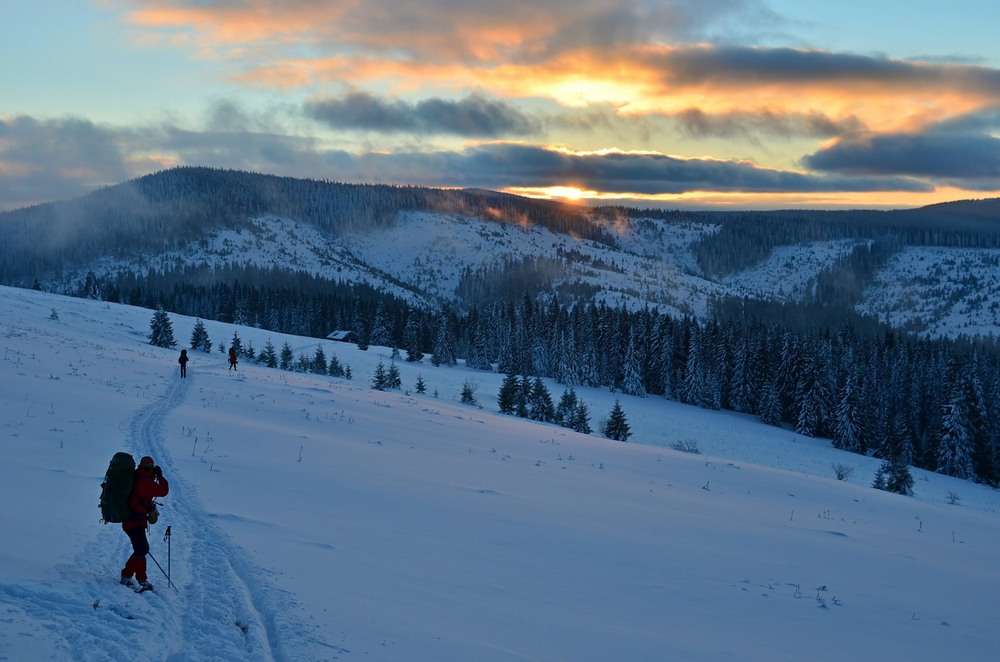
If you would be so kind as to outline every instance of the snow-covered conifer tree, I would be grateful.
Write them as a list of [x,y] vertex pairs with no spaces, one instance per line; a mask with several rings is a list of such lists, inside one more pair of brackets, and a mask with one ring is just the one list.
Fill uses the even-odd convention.
[[389,346],[392,344],[391,335],[390,321],[383,301],[379,301],[376,310],[369,341],[371,345],[382,346]]
[[190,340],[190,348],[197,349],[207,353],[211,351],[212,345],[204,323],[199,317],[193,328]]
[[438,316],[438,324],[431,361],[433,365],[438,366],[444,365],[448,366],[457,365],[457,360],[455,350],[455,338],[451,328],[451,316],[448,309],[444,307]]
[[294,359],[294,352],[286,340],[282,347],[279,358],[279,367],[283,370],[291,370]]
[[318,374],[328,374],[328,366],[326,356],[321,344],[316,347],[316,348],[310,369],[311,372]]
[[389,389],[398,389],[402,387],[401,375],[398,367],[393,361],[390,365],[386,373],[386,387]]
[[610,413],[602,428],[602,434],[607,438],[620,441],[627,441],[631,434],[630,428],[625,414],[621,406],[620,401],[616,401]]
[[520,387],[520,381],[516,374],[508,373],[501,385],[498,395],[498,406],[501,413],[508,414],[512,414],[516,413],[518,394]]
[[406,351],[406,360],[409,362],[420,362],[424,356],[421,350],[420,325],[416,312],[411,311],[407,321],[404,333],[404,348]]
[[635,334],[634,336],[635,326],[629,334],[629,341],[623,363],[623,368],[622,391],[624,394],[642,397],[646,397],[646,390],[643,384],[639,357],[636,349]]
[[278,364],[277,355],[273,343],[269,337],[264,347],[260,354],[259,359],[260,362],[270,368],[276,368]]
[[528,418],[538,421],[547,422],[552,421],[554,417],[554,408],[550,394],[541,377],[536,376],[532,384],[529,396],[528,409]]
[[578,404],[578,399],[574,389],[570,388],[564,391],[555,410],[554,421],[565,427],[570,427],[570,422]]
[[853,373],[847,376],[841,389],[834,425],[832,444],[837,448],[857,453],[861,451],[860,428],[855,393],[856,379]]
[[371,385],[371,389],[379,391],[383,391],[387,389],[387,376],[386,369],[382,361],[380,360],[373,374]]
[[150,323],[150,344],[158,347],[169,348],[174,347],[176,343],[173,336],[172,324],[168,314],[163,308],[158,308],[154,313]]
[[937,469],[939,473],[964,479],[968,479],[973,475],[972,456],[972,445],[968,430],[968,422],[966,417],[960,392],[956,392],[946,406],[942,422],[942,431],[937,454]]

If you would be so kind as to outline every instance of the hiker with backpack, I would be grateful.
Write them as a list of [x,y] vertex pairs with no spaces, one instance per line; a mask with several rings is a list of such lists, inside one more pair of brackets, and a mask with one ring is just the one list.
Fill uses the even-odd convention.
[[128,498],[129,513],[121,523],[123,531],[127,534],[132,544],[133,551],[121,573],[121,583],[134,588],[133,577],[141,590],[152,590],[152,585],[148,580],[146,568],[146,556],[150,549],[146,534],[147,524],[155,522],[158,515],[153,498],[167,496],[169,489],[169,484],[163,476],[161,468],[155,464],[153,458],[145,455],[134,470],[132,488]]
[[179,357],[178,362],[180,366],[180,378],[186,378],[186,366],[189,360],[186,349],[182,349]]
[[229,364],[229,370],[236,370],[237,362],[237,355],[235,347],[230,348],[228,356]]

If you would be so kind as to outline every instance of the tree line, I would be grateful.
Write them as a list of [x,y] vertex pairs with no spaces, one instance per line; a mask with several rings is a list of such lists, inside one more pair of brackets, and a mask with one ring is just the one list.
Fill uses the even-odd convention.
[[674,317],[650,308],[635,310],[594,303],[567,306],[545,294],[491,303],[460,313],[447,305],[433,312],[390,297],[354,292],[306,294],[291,290],[217,282],[210,286],[177,285],[168,291],[145,292],[141,299],[177,313],[245,324],[284,333],[321,337],[335,329],[353,330],[362,349],[372,344],[397,348],[407,361],[427,361],[433,365],[455,365],[460,359],[473,368],[506,374],[509,380],[499,398],[501,410],[548,412],[551,405],[533,398],[534,377],[547,377],[569,388],[576,386],[604,387],[634,397],[662,397],[710,409],[726,409],[753,415],[770,425],[785,425],[806,436],[827,437],[836,448],[879,457],[894,465],[917,467],[993,485],[1000,479],[1000,370],[996,345],[965,340],[923,339],[897,333],[887,326],[790,326],[731,310],[728,319],[700,321],[690,317]]

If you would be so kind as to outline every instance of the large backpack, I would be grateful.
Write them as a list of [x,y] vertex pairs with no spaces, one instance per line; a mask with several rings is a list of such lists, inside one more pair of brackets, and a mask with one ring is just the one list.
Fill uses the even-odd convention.
[[110,463],[103,483],[99,506],[101,510],[102,517],[101,521],[105,523],[119,523],[128,519],[130,515],[129,497],[132,489],[136,464],[133,456],[125,452],[116,452]]

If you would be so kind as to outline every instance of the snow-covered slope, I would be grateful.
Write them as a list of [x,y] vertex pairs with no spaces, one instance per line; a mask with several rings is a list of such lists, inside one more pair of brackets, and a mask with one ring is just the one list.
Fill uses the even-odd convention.
[[811,286],[817,275],[836,261],[849,254],[858,242],[853,240],[819,241],[791,246],[779,246],[773,250],[767,260],[756,266],[723,278],[722,283],[733,295],[765,299],[800,300],[811,294]]
[[[400,363],[405,392],[373,392],[367,387],[378,361],[389,362],[388,350],[322,343],[355,373],[351,382],[242,364],[233,374],[220,353],[193,353],[187,380],[177,378],[176,351],[148,346],[150,310],[0,287],[0,396],[4,400],[0,477],[0,660],[159,660],[762,660],[991,659],[1000,642],[993,620],[1000,528],[999,493],[963,481],[916,471],[916,497],[902,497],[869,488],[876,462],[732,413],[706,411],[654,398],[635,398],[580,388],[596,424],[619,396],[638,443],[620,443],[494,414],[500,376],[464,369]],[[156,457],[172,485],[151,535],[152,555],[171,575],[175,591],[150,561],[156,593],[135,595],[114,582],[129,549],[120,528],[98,524],[98,487],[112,453],[120,449]],[[318,341],[206,321],[211,337],[292,346],[297,353],[314,353]],[[479,408],[457,402],[465,381],[478,383]],[[175,338],[184,343],[195,320],[172,315]],[[846,482],[832,477],[835,462],[854,471]],[[668,447],[679,440],[702,453],[682,453]],[[424,396],[413,391],[418,374],[429,386]]]
[[906,247],[880,273],[874,286],[870,288],[860,309],[879,316],[900,328],[934,337],[981,336],[1000,336],[1000,251],[984,249],[967,249],[936,247]]

